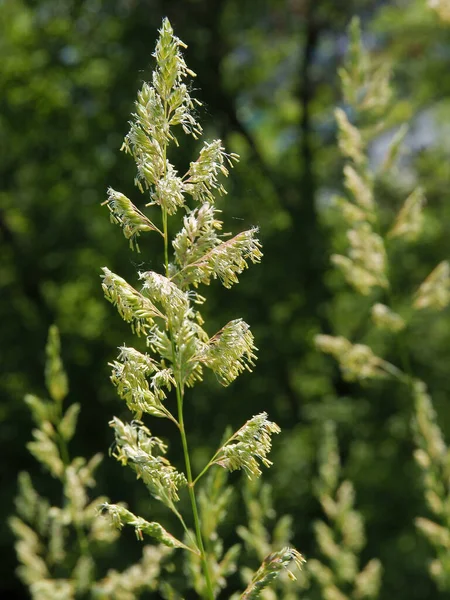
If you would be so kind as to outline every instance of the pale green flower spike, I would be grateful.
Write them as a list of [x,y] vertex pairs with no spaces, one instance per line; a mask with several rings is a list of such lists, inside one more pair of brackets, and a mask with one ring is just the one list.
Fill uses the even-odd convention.
[[120,397],[125,400],[129,409],[137,419],[141,418],[143,412],[159,417],[167,417],[172,418],[162,403],[166,398],[166,393],[171,390],[175,383],[172,369],[166,369],[160,370],[158,365],[150,356],[141,353],[134,349],[125,346],[120,348],[119,359],[111,364],[113,368],[111,380],[116,387]]
[[416,293],[413,307],[419,310],[427,308],[437,310],[441,310],[447,307],[450,302],[450,263],[445,260],[440,263],[423,282]]
[[132,329],[137,335],[148,332],[153,324],[156,317],[163,319],[166,318],[154,305],[151,301],[129,285],[126,281],[105,267],[103,270],[103,277],[102,286],[105,296],[117,309],[120,315],[124,320],[132,325]]
[[[150,83],[144,83],[136,101],[136,110],[122,148],[134,157],[137,169],[136,185],[147,197],[144,205],[153,211],[151,220],[129,198],[110,188],[106,202],[113,222],[119,224],[132,247],[136,246],[136,238],[153,231],[162,235],[164,242],[164,269],[162,273],[147,271],[138,273],[139,289],[104,267],[102,285],[105,295],[137,335],[145,335],[149,353],[143,353],[127,345],[122,346],[117,360],[113,361],[111,380],[135,418],[130,424],[114,417],[110,423],[115,433],[115,442],[112,454],[121,464],[130,466],[146,485],[152,496],[166,505],[178,519],[185,532],[186,545],[171,542],[174,538],[161,525],[149,522],[118,505],[104,505],[117,524],[130,523],[139,534],[148,533],[162,543],[192,550],[188,565],[192,586],[201,596],[210,600],[226,585],[226,577],[236,569],[237,546],[223,552],[221,546],[211,543],[206,553],[202,536],[212,536],[201,522],[209,513],[205,503],[201,502],[202,514],[198,511],[196,483],[213,465],[220,465],[228,470],[244,469],[249,476],[261,474],[259,463],[270,466],[267,456],[271,448],[271,434],[280,432],[278,426],[267,420],[266,412],[254,417],[222,446],[197,477],[193,477],[184,422],[185,391],[202,380],[205,366],[213,371],[222,385],[228,385],[245,370],[251,371],[256,359],[254,340],[248,325],[241,318],[233,319],[212,336],[204,329],[204,322],[198,308],[206,299],[197,292],[198,287],[217,279],[228,289],[238,282],[239,275],[251,264],[259,263],[262,255],[256,227],[233,236],[222,233],[223,225],[214,206],[215,196],[226,194],[223,179],[238,159],[237,155],[226,152],[221,140],[203,141],[197,159],[191,162],[185,175],[178,173],[171,161],[171,154],[179,143],[173,128],[179,125],[184,133],[197,138],[202,134],[186,79],[194,75],[187,67],[181,52],[184,44],[174,36],[169,21],[164,19],[154,55],[157,63]],[[150,417],[165,417],[172,421],[180,433],[185,463],[185,472],[177,471],[166,457],[167,445],[152,434],[142,420]],[[185,486],[189,495],[195,532],[190,531],[176,506],[180,492]],[[168,218],[180,209],[184,211],[181,230],[169,241]],[[264,578],[268,580],[278,572],[278,560],[272,559],[265,567]],[[174,592],[169,581],[158,589],[173,597]],[[295,551],[286,549],[285,554],[295,555]],[[187,199],[197,205],[188,206]]]
[[108,198],[103,204],[109,206],[111,222],[118,224],[122,227],[125,238],[130,240],[130,248],[140,251],[136,239],[142,232],[149,231],[156,231],[162,235],[162,233],[125,195],[110,188],[108,189]]
[[228,323],[225,327],[204,344],[202,352],[197,356],[198,360],[213,370],[217,375],[220,382],[224,385],[228,385],[242,372],[246,369],[250,371],[256,359],[254,341],[248,325],[241,318]]
[[123,465],[130,465],[136,473],[144,482],[153,495],[170,507],[179,500],[178,488],[187,485],[185,476],[176,470],[164,456],[167,450],[167,446],[159,438],[152,436],[150,430],[139,421],[134,421],[130,424],[125,424],[115,416],[110,424],[115,433],[115,445],[112,455]]

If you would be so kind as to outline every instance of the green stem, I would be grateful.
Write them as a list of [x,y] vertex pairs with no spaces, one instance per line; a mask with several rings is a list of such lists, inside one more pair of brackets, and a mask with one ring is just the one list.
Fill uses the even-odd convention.
[[167,221],[168,219],[167,210],[163,208],[162,211],[163,230],[164,234],[163,236],[164,238],[164,254],[166,278],[167,277],[169,276],[169,271],[168,248],[168,232]]
[[178,418],[186,468],[186,472],[188,483],[188,488],[191,504],[194,520],[197,543],[201,554],[200,555],[202,566],[206,582],[207,596],[209,600],[214,600],[214,594],[210,577],[206,554],[203,541],[195,493],[187,441],[184,425],[183,414],[183,394],[177,381],[176,393],[177,391]]

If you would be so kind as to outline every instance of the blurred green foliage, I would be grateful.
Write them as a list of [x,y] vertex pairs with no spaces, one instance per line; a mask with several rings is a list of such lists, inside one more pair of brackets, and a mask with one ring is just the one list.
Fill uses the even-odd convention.
[[[345,476],[353,481],[368,536],[362,561],[377,555],[385,567],[380,598],[406,600],[440,597],[426,570],[432,550],[413,528],[414,517],[427,514],[413,451],[410,427],[413,403],[402,388],[382,383],[368,388],[342,381],[335,364],[314,349],[312,339],[318,331],[355,337],[366,308],[329,265],[331,226],[337,218],[330,209],[330,196],[342,188],[342,163],[336,144],[333,110],[341,102],[337,72],[347,46],[345,29],[352,15],[360,15],[370,51],[394,65],[394,86],[400,101],[397,118],[410,120],[411,130],[399,176],[380,181],[377,195],[388,220],[401,204],[407,181],[420,180],[427,194],[426,234],[411,252],[399,251],[395,264],[396,298],[407,297],[439,261],[450,256],[449,147],[448,143],[450,30],[422,0],[319,0],[214,0],[118,0],[109,4],[94,0],[0,0],[0,309],[1,331],[0,424],[2,497],[0,591],[5,598],[27,597],[14,575],[16,562],[5,517],[12,513],[17,471],[28,469],[42,494],[56,494],[24,448],[31,435],[31,420],[22,396],[43,391],[44,347],[48,326],[55,321],[61,331],[64,361],[71,381],[71,399],[81,403],[80,428],[74,451],[86,455],[105,451],[112,442],[107,421],[122,410],[109,380],[108,362],[130,334],[101,296],[99,273],[104,263],[131,281],[137,266],[161,265],[162,259],[149,237],[141,244],[142,255],[130,254],[127,241],[117,235],[102,204],[109,185],[132,194],[133,163],[118,153],[137,88],[151,71],[151,53],[162,17],[168,15],[178,36],[188,43],[187,60],[198,76],[197,96],[204,104],[202,120],[209,138],[222,137],[228,149],[242,155],[223,202],[243,226],[260,226],[265,258],[262,265],[246,273],[238,290],[211,289],[210,327],[241,315],[252,325],[260,356],[254,375],[242,378],[226,393],[213,378],[190,398],[194,406],[186,425],[198,465],[229,422],[235,428],[263,407],[284,430],[274,447],[272,478],[277,512],[293,515],[293,544],[307,556],[314,554],[313,521],[321,512],[310,485],[316,471],[317,435],[325,419],[336,421]],[[449,378],[450,321],[446,312],[433,319],[417,319],[407,339],[413,371],[428,383],[444,434],[450,437]],[[106,460],[99,476],[99,493],[128,501],[145,515],[147,498],[118,465]],[[133,536],[123,536],[120,556],[111,557],[111,566],[119,568],[140,551]],[[234,512],[229,514],[229,538],[234,537]],[[374,162],[383,135],[371,148]],[[394,359],[398,352],[395,344],[387,351]]]

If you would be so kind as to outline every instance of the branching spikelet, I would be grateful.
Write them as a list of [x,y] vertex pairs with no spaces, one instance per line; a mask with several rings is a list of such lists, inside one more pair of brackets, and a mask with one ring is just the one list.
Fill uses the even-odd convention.
[[178,488],[187,484],[185,476],[177,471],[164,456],[168,447],[158,438],[152,436],[150,430],[139,421],[134,421],[130,424],[125,424],[115,416],[109,425],[115,430],[115,447],[113,453],[114,457],[123,465],[129,464],[135,471],[138,477],[142,479],[152,494],[166,504],[172,506],[174,501],[179,501]]
[[421,453],[425,453],[429,456],[425,465],[423,460],[417,462],[423,466],[430,466],[433,464],[444,466],[447,453],[447,448],[441,431],[437,423],[437,417],[425,384],[418,380],[414,382],[413,392],[414,391],[416,415],[415,416],[415,423],[416,441]]
[[34,487],[29,473],[25,472],[20,472],[18,478],[18,486],[19,490],[15,500],[15,504],[18,515],[26,521],[31,522],[33,521],[39,509],[39,506],[41,499]]
[[209,339],[207,334],[198,322],[190,318],[184,319],[179,328],[174,334],[174,340],[177,351],[177,364],[179,376],[182,384],[191,387],[197,382],[201,380],[203,371],[202,369],[201,356],[203,350]]
[[233,284],[238,283],[238,275],[248,268],[248,262],[259,263],[262,257],[261,246],[256,237],[257,227],[238,234],[234,237],[217,245],[193,263],[186,265],[177,277],[184,286],[187,282],[195,286],[201,283],[209,285],[211,278],[219,279],[226,288],[230,288]]
[[356,263],[351,259],[342,255],[335,254],[331,256],[332,263],[341,270],[348,283],[354,287],[357,291],[363,295],[369,295],[372,291],[373,288],[380,284],[377,277]]
[[447,307],[450,302],[450,263],[445,260],[440,263],[431,273],[420,286],[415,296],[413,307],[419,310],[427,308],[437,310],[441,310]]
[[213,370],[217,375],[220,382],[224,385],[228,385],[245,369],[250,371],[256,358],[254,340],[248,325],[241,318],[228,323],[205,344],[204,343],[202,353],[196,357],[201,362]]
[[[194,103],[189,94],[187,87],[182,81],[185,77],[195,75],[186,65],[179,48],[185,46],[179,39],[175,37],[169,21],[164,19],[154,55],[158,65],[153,74],[152,87],[145,82],[136,102],[136,112],[130,130],[125,139],[123,149],[132,154],[136,161],[138,172],[136,183],[141,189],[156,187],[152,195],[153,202],[161,203],[170,215],[183,203],[181,199],[183,186],[181,180],[177,179],[173,167],[165,158],[165,148],[171,139],[177,141],[169,127],[180,124],[184,132],[197,137],[203,131],[193,115]],[[171,177],[166,177],[170,171]]]
[[104,266],[102,286],[106,299],[110,301],[117,309],[122,318],[128,323],[131,323],[132,329],[138,335],[148,332],[153,324],[156,317],[163,319],[166,318],[155,306],[150,300],[141,294],[131,286],[123,279]]
[[195,200],[203,203],[214,199],[214,191],[218,191],[221,195],[226,193],[222,184],[219,183],[218,177],[219,173],[227,177],[229,172],[226,166],[232,167],[234,162],[238,161],[238,157],[235,153],[227,154],[222,144],[221,140],[215,140],[211,143],[205,142],[197,160],[191,163],[185,179],[184,188]]
[[66,469],[65,475],[64,494],[68,501],[68,504],[70,508],[72,522],[77,523],[83,519],[83,513],[88,501],[88,497],[85,485],[82,482],[76,465],[69,465]]
[[359,165],[365,162],[366,158],[364,154],[364,143],[360,131],[350,123],[345,112],[339,108],[335,110],[335,116],[339,130],[339,147],[343,156],[351,159],[355,164]]
[[149,522],[142,518],[135,515],[122,505],[105,503],[100,508],[101,513],[110,517],[112,523],[116,528],[120,529],[125,525],[129,525],[135,528],[136,535],[139,540],[143,540],[143,534],[149,535],[159,542],[171,548],[187,548],[184,544],[169,533],[159,523],[153,522]]
[[387,306],[381,303],[376,303],[371,310],[372,319],[378,328],[393,332],[401,331],[406,325],[404,319],[399,315],[393,311]]
[[388,234],[391,237],[402,237],[409,241],[414,241],[421,234],[423,223],[423,215],[422,211],[425,200],[424,191],[420,188],[416,188],[408,197],[399,212],[395,222]]
[[[221,243],[221,238],[218,233],[222,228],[222,222],[214,217],[218,212],[211,203],[206,202],[197,208],[196,208],[183,218],[183,227],[174,239],[172,243],[175,253],[175,260],[178,267],[182,271],[189,265],[193,264],[204,256],[210,250]],[[188,278],[183,274],[183,282],[190,283]]]
[[341,81],[345,99],[350,105],[355,124],[350,123],[344,110],[338,108],[335,113],[339,132],[339,146],[346,161],[343,171],[345,187],[351,199],[339,198],[334,202],[349,227],[347,234],[349,245],[347,255],[336,254],[331,257],[332,261],[343,273],[348,283],[364,296],[370,294],[375,287],[388,288],[385,245],[382,237],[376,232],[378,216],[374,193],[374,175],[369,168],[369,161],[367,155],[367,145],[377,130],[368,126],[364,127],[364,123],[371,123],[387,110],[390,102],[389,69],[383,65],[375,69],[362,45],[359,19],[353,19],[349,29],[350,45],[345,67],[340,71]]
[[47,358],[46,362],[45,373],[46,385],[52,400],[57,403],[61,403],[68,394],[68,382],[61,358],[59,333],[57,327],[53,325],[49,329],[48,341],[46,347],[46,354]]
[[[286,569],[293,560],[296,566],[300,570],[304,564],[305,560],[301,554],[292,548],[284,548],[281,550],[270,554],[263,562],[250,583],[247,588],[240,597],[241,600],[252,600],[260,597],[261,591],[269,585],[279,575],[280,571]],[[295,579],[295,576],[289,571],[291,577]]]
[[[125,400],[130,411],[134,413],[136,418],[141,418],[143,412],[159,417],[167,416],[167,412],[162,405],[162,401],[167,397],[163,388],[170,390],[175,383],[171,369],[160,370],[154,360],[146,354],[142,354],[133,348],[122,346],[118,359],[112,363],[112,371],[111,380],[116,387],[120,397]],[[153,374],[149,382],[148,377]]]
[[272,434],[280,433],[280,429],[277,424],[272,422],[267,419],[267,413],[264,412],[253,417],[231,437],[219,451],[214,459],[214,463],[218,464],[228,470],[233,471],[239,469],[243,469],[249,478],[259,477],[262,473],[258,463],[258,460],[267,467],[271,466],[272,462],[266,458],[271,449],[271,438]]
[[[157,66],[153,73],[152,81],[155,88],[159,95],[164,101],[168,102],[172,111],[182,110],[187,113],[192,107],[190,98],[176,91],[183,79],[189,76],[195,77],[195,73],[188,68],[181,52],[179,48],[186,48],[186,44],[174,35],[173,30],[167,18],[163,20],[153,57],[155,57]],[[202,131],[196,123],[198,134]]]
[[376,559],[371,559],[357,575],[355,579],[355,598],[359,599],[362,598],[376,598],[379,594],[382,572],[382,565],[380,561]]
[[323,352],[333,355],[338,362],[346,379],[350,381],[384,377],[397,374],[397,371],[394,366],[375,355],[369,346],[361,344],[353,344],[347,339],[341,336],[335,337],[327,335],[317,335],[315,339],[316,346]]
[[162,235],[158,228],[122,193],[118,192],[111,188],[108,188],[108,198],[103,204],[107,205],[110,212],[110,218],[112,223],[118,224],[122,227],[125,238],[129,240],[131,249],[135,249],[139,252],[139,247],[136,240],[141,233],[147,231],[157,231]]
[[385,253],[384,244],[382,238],[374,232],[368,223],[364,223],[348,231],[347,236],[351,247],[350,254],[350,258],[374,275],[379,280],[379,285],[383,286],[387,285],[385,277]]

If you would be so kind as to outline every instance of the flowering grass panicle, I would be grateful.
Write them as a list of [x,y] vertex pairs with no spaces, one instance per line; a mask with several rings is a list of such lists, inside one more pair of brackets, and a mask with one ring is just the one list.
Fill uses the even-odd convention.
[[[226,577],[236,569],[237,546],[225,552],[221,545],[210,543],[214,533],[204,523],[219,525],[223,512],[214,517],[204,498],[215,494],[211,484],[206,483],[207,492],[198,491],[199,480],[215,465],[228,470],[244,469],[249,475],[261,476],[260,462],[268,468],[272,434],[280,432],[278,426],[267,420],[266,413],[253,417],[220,448],[195,479],[192,470],[184,414],[190,404],[185,392],[202,380],[204,368],[212,369],[221,384],[227,386],[245,370],[251,371],[256,359],[256,349],[249,325],[240,318],[232,320],[211,336],[207,331],[198,307],[206,301],[196,290],[216,279],[230,289],[249,265],[260,262],[262,255],[256,227],[233,236],[222,233],[223,225],[214,204],[216,194],[226,194],[223,180],[239,157],[226,152],[221,140],[204,141],[197,157],[182,175],[170,160],[180,142],[177,128],[196,139],[203,135],[194,106],[200,105],[190,96],[188,79],[195,75],[186,65],[181,50],[186,46],[174,35],[169,21],[164,19],[154,54],[156,64],[151,83],[144,83],[138,95],[134,114],[122,148],[134,158],[137,167],[136,186],[146,197],[143,203],[150,211],[150,216],[121,192],[109,189],[106,203],[113,223],[119,224],[132,249],[137,249],[136,238],[145,234],[157,234],[163,237],[164,272],[147,271],[138,273],[139,285],[131,285],[105,267],[102,284],[105,296],[137,335],[145,334],[149,354],[124,345],[112,366],[111,381],[135,418],[128,424],[114,416],[110,424],[116,434],[112,455],[123,465],[129,466],[146,485],[151,495],[165,504],[184,530],[184,543],[177,539],[160,525],[135,515],[120,505],[104,504],[103,510],[119,528],[124,525],[134,526],[139,537],[149,535],[161,543],[186,550],[190,585],[202,597],[211,600],[226,586]],[[168,418],[181,438],[184,458],[184,472],[175,469],[167,457],[167,445],[151,433],[144,421],[150,417]],[[252,589],[259,590],[269,584],[286,562],[297,555],[296,551],[287,548],[265,561],[257,575]],[[193,532],[178,507],[180,495],[186,489],[191,504]],[[183,210],[182,229],[169,240],[168,218]],[[168,579],[161,582],[160,593],[178,598],[174,585]],[[254,593],[247,590],[241,597],[256,597]]]

